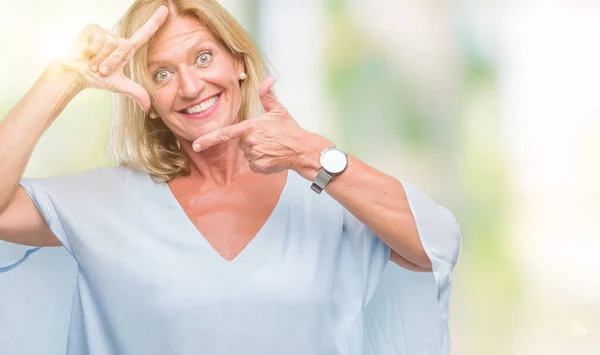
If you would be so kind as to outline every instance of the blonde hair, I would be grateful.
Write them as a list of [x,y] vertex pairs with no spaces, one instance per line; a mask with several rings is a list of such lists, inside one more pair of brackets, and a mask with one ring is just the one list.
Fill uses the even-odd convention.
[[[256,46],[248,34],[229,12],[214,0],[136,0],[117,24],[117,34],[123,38],[130,38],[152,15],[162,5],[167,5],[169,9],[169,22],[173,17],[191,15],[199,19],[221,45],[235,57],[241,56],[247,77],[241,84],[241,104],[238,117],[241,121],[262,111],[257,88],[267,75],[265,63]],[[124,95],[116,95],[114,99],[113,114],[109,137],[108,150],[109,158],[119,165],[149,173],[156,182],[167,182],[177,176],[186,175],[190,172],[188,158],[180,148],[179,142],[161,119],[151,119],[132,98]],[[145,88],[150,94],[154,96],[154,85],[147,69],[147,43],[136,52],[124,70],[125,75]]]

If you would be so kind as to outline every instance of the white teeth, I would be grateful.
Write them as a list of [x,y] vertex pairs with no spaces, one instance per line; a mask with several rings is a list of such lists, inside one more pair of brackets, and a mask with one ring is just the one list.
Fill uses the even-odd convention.
[[219,96],[218,95],[209,99],[198,105],[184,110],[185,113],[190,114],[195,114],[203,112],[212,107],[214,103],[218,100]]

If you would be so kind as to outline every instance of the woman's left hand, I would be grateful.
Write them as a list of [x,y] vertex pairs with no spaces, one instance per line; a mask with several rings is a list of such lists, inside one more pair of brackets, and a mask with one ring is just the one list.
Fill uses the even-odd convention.
[[332,144],[323,137],[306,131],[299,126],[275,96],[271,89],[275,81],[273,78],[268,78],[260,84],[259,93],[265,113],[259,116],[250,118],[239,123],[221,128],[200,137],[193,144],[194,151],[198,152],[239,137],[239,145],[242,150],[251,170],[257,173],[270,174],[289,169],[294,170],[306,178],[314,178],[312,172],[316,173],[320,150]]

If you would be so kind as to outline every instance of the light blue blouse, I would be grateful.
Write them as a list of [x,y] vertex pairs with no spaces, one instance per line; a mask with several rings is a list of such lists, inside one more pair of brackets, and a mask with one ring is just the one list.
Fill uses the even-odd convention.
[[[433,273],[416,273],[405,270],[389,261],[390,249],[348,211],[326,193],[317,196],[309,187],[310,183],[290,170],[280,199],[268,220],[251,242],[233,261],[227,261],[216,252],[188,218],[166,184],[153,182],[149,175],[121,167],[106,167],[70,176],[45,179],[23,179],[20,184],[32,198],[45,220],[75,261],[76,279],[73,285],[63,283],[60,287],[72,287],[73,298],[70,319],[64,332],[68,336],[67,355],[142,354],[193,354],[304,355],[308,354],[379,355],[447,354],[449,349],[448,324],[448,307],[453,268],[457,260],[461,243],[460,231],[454,216],[411,185],[403,182],[422,242],[433,264]],[[9,288],[15,281],[0,273],[0,290]],[[0,298],[0,311],[12,307],[10,299]],[[23,310],[20,317],[31,319],[36,316]],[[13,269],[21,262],[2,268],[0,272]],[[10,327],[10,319],[4,319],[0,327]],[[8,265],[10,260],[0,260],[0,265]],[[25,257],[38,250],[32,248]]]

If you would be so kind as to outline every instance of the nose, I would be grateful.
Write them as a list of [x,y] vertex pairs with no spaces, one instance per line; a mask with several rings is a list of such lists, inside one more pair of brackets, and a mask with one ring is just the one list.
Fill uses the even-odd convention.
[[198,77],[195,72],[186,66],[181,66],[179,69],[179,94],[182,98],[191,99],[197,98],[205,86],[205,81]]

